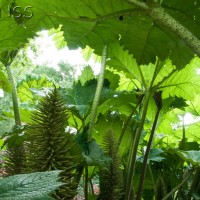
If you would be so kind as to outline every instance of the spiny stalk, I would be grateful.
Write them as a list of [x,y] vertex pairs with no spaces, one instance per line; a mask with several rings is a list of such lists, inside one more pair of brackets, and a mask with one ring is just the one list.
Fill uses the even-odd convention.
[[87,138],[89,142],[91,140],[94,127],[96,118],[97,111],[100,99],[101,93],[103,88],[104,78],[105,68],[106,62],[107,50],[107,46],[108,45],[104,46],[102,54],[101,68],[100,73],[98,79],[97,87],[96,89],[95,96],[93,101],[93,105],[92,105],[90,121],[88,133],[88,138]]
[[122,198],[123,180],[122,171],[120,168],[120,163],[121,163],[118,150],[118,144],[117,140],[114,135],[114,133],[112,130],[108,130],[108,131],[105,136],[103,142],[103,148],[105,155],[111,158],[111,159],[107,166],[104,166],[100,168],[100,174],[99,172],[100,180],[100,199],[105,200],[119,200]]

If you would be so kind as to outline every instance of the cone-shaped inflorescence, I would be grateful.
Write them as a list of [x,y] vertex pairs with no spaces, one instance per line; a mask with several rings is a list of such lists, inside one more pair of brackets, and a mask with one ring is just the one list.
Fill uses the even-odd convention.
[[24,158],[24,150],[22,146],[13,145],[13,147],[11,148],[7,148],[3,155],[4,159],[4,165],[5,175],[9,175],[7,176],[13,175],[20,174],[24,171],[22,171]]
[[103,167],[100,168],[100,174],[99,172],[100,180],[100,199],[105,200],[118,200],[122,199],[123,179],[122,171],[120,168],[120,159],[118,151],[118,142],[114,135],[113,131],[109,130],[106,134],[104,138],[103,144],[103,148],[105,155],[111,158],[111,160],[108,164],[107,166]]
[[6,150],[1,152],[2,153],[3,161],[3,165],[4,175],[12,175],[19,174],[23,173],[24,163],[25,152],[24,149],[24,127],[18,126],[15,125],[12,130],[12,131],[6,134],[4,138],[4,145],[6,146]]
[[66,200],[71,199],[75,196],[78,183],[75,183],[74,178],[75,174],[75,170],[77,166],[81,159],[81,153],[78,145],[75,143],[73,135],[65,131],[67,125],[68,125],[67,121],[66,108],[61,98],[57,89],[55,89],[45,97],[39,104],[35,112],[32,116],[33,123],[29,126],[27,130],[27,134],[30,139],[29,143],[27,146],[27,171],[30,172],[43,171],[59,169],[57,170],[64,170],[61,174],[61,181],[65,183],[65,185],[60,187],[53,195],[54,198]]

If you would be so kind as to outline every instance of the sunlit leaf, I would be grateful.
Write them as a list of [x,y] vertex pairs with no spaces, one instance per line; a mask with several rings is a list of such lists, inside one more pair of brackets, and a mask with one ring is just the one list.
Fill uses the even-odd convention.
[[86,82],[91,80],[95,78],[94,73],[91,67],[90,66],[86,66],[86,68],[85,66],[81,74],[78,78],[82,85],[84,85]]
[[35,77],[29,76],[25,79],[27,80],[22,81],[18,86],[17,91],[18,89],[18,95],[20,99],[21,102],[25,102],[34,103],[40,98],[38,97],[45,96],[48,92],[49,91],[45,89],[47,88],[51,88],[53,85],[53,83],[49,81],[46,77],[47,76],[37,76]]
[[200,77],[197,73],[197,69],[199,68],[200,60],[199,58],[195,57],[187,66],[179,71],[177,71],[165,81],[164,82],[160,87],[160,90],[161,88],[163,92],[162,94],[163,98],[167,98],[170,96],[168,95],[174,96],[181,97],[188,100],[192,100],[195,97],[196,93],[200,92]]

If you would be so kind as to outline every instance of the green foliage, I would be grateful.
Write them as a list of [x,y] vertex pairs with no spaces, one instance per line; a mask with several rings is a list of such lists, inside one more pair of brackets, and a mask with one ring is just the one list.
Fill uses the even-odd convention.
[[50,81],[49,81],[47,77],[43,75],[44,76],[27,76],[25,80],[23,80],[19,83],[17,88],[18,92],[18,95],[21,102],[28,102],[34,104],[38,101],[40,96],[45,96],[45,95],[47,91],[44,90],[47,88],[51,88],[53,85],[54,84]]
[[[28,31],[27,30],[25,26],[19,26],[16,22],[14,18],[5,17],[0,19],[0,29],[3,30],[4,30],[0,35],[1,38],[0,43],[0,51],[3,51],[14,50],[19,47],[22,47],[20,46],[28,41],[28,38],[32,37],[36,34],[34,32]],[[5,6],[4,8],[4,12],[7,12],[7,16],[9,14],[8,11],[8,6]]]
[[103,148],[106,156],[110,157],[111,161],[105,166],[100,168],[99,174],[100,178],[100,199],[117,200],[122,199],[123,186],[123,182],[122,169],[119,168],[121,164],[118,149],[118,143],[116,138],[112,130],[108,130],[104,138],[103,144]]
[[65,128],[67,127],[67,120],[66,109],[62,100],[60,97],[57,89],[55,89],[47,95],[39,104],[36,111],[32,115],[32,123],[27,129],[26,133],[29,140],[27,144],[27,156],[26,171],[32,172],[39,171],[56,170],[54,169],[64,170],[61,174],[61,179],[66,185],[61,187],[54,195],[57,199],[72,199],[76,192],[77,184],[74,180],[75,172],[77,166],[81,161],[81,156],[79,148],[77,144],[75,143],[74,138],[69,132],[65,132]]
[[109,160],[110,159],[106,156],[105,156],[103,151],[102,150],[102,149],[94,139],[88,142],[87,137],[88,126],[87,128],[86,126],[82,132],[77,134],[76,136],[76,140],[80,147],[81,147],[83,156],[88,167],[89,166],[102,166],[106,164]]
[[66,47],[67,44],[65,40],[64,41],[63,31],[61,31],[62,26],[59,26],[59,28],[55,29],[54,28],[49,30],[48,35],[53,37],[53,41],[54,41],[56,46],[58,49],[62,49],[62,48]]
[[4,178],[0,178],[0,192],[1,194],[0,199],[3,200],[28,200],[26,199],[35,200],[52,200],[54,199],[47,195],[57,188],[62,185],[62,183],[57,181],[60,171],[53,171],[49,172],[38,172],[34,173],[17,175]]
[[[114,131],[114,135],[119,141],[120,136],[122,132],[123,126],[123,120],[121,119],[127,120],[127,118],[122,115],[121,116],[117,113],[113,114],[108,113],[106,116],[106,114],[102,115],[99,116],[95,129],[96,130],[93,134],[93,136],[98,143],[101,144],[102,144],[107,133],[107,130],[111,129],[112,130],[116,130]],[[132,138],[132,133],[133,135],[131,128],[128,126],[126,130],[123,138],[120,142],[121,144],[119,147],[120,156],[121,155],[126,154],[126,153],[130,147],[130,138]],[[130,127],[131,125],[134,130],[136,124],[135,119],[132,119],[130,123]],[[116,108],[120,108],[120,105],[116,104]],[[125,109],[127,107],[122,107],[121,110]],[[115,105],[112,106],[115,107]]]
[[[90,114],[92,102],[95,94],[97,84],[97,80],[95,79],[91,79],[93,80],[88,81],[83,85],[82,86],[80,82],[75,82],[72,88],[61,90],[61,94],[66,103],[69,108],[74,108],[77,112],[78,110],[78,115],[83,119],[88,119],[89,114]],[[100,104],[104,102],[107,99],[113,96],[114,95],[112,90],[106,85],[108,83],[105,81],[102,93],[101,95]],[[88,122],[87,120],[84,121]]]
[[60,86],[60,87],[69,88],[71,87],[75,79],[75,76],[76,70],[75,66],[68,64],[70,63],[60,62],[58,65],[59,69],[57,70],[51,67],[45,66],[40,66],[40,65],[35,67],[32,73],[33,74],[35,74],[37,78],[37,76],[41,77],[41,74],[44,78],[45,76],[50,82],[54,82],[54,84],[56,84]]
[[[34,29],[35,32],[43,28],[49,29],[53,27],[57,28],[61,23],[64,36],[69,47],[76,48],[79,46],[83,48],[87,45],[94,49],[94,51],[100,55],[105,44],[113,44],[114,42],[118,42],[128,50],[132,54],[133,54],[139,64],[144,63],[155,62],[157,56],[163,60],[170,56],[176,65],[182,66],[186,64],[193,55],[193,51],[168,27],[166,29],[162,23],[154,23],[154,19],[148,15],[150,11],[136,7],[135,5],[125,1],[119,0],[114,0],[97,2],[89,0],[83,2],[77,1],[79,0],[64,2],[61,0],[57,1],[53,0],[49,1],[48,8],[44,1],[29,2],[33,15],[29,20],[22,19],[26,26],[27,30]],[[166,8],[166,12],[173,16],[175,20],[179,21],[193,33],[199,38],[199,32],[198,20],[199,16],[197,6],[193,0],[189,5],[190,13],[182,4],[188,5],[187,1],[181,2],[178,0],[173,3],[170,1],[162,1],[162,4],[157,5]],[[16,3],[24,8],[27,4],[27,0],[17,0]],[[140,15],[141,12],[146,14]],[[77,12],[73,12],[75,8]],[[103,8],[107,5],[106,9]],[[195,21],[193,18],[195,15]]]
[[[93,51],[100,56],[104,45],[108,46],[104,87],[95,121],[94,139],[89,144],[84,141],[80,142],[84,152],[86,147],[90,155],[84,155],[88,165],[95,165],[104,161],[102,152],[99,146],[106,137],[105,131],[112,127],[118,140],[122,134],[125,134],[118,148],[126,167],[130,144],[136,129],[140,127],[137,136],[138,147],[134,151],[132,155],[141,156],[148,141],[156,106],[152,98],[154,92],[162,91],[163,108],[158,121],[151,153],[147,163],[152,169],[151,178],[146,177],[146,183],[143,197],[148,200],[153,196],[152,192],[155,185],[154,180],[157,175],[163,173],[167,192],[171,191],[175,187],[184,179],[183,175],[185,171],[199,164],[199,154],[200,124],[197,117],[194,124],[183,124],[179,117],[189,112],[198,117],[200,112],[199,103],[200,83],[198,74],[200,61],[198,57],[194,57],[194,53],[200,54],[200,18],[199,9],[200,3],[196,0],[164,0],[160,1],[116,0],[103,1],[86,0],[82,1],[78,0],[49,0],[47,5],[46,1],[40,0],[30,1],[27,5],[27,0],[6,1],[2,0],[0,4],[0,33],[0,58],[3,64],[10,64],[11,59],[5,56],[10,51],[15,52],[39,31],[45,29],[51,29],[49,33],[55,41],[57,47],[61,48],[68,44],[69,48],[85,47],[90,48],[88,55]],[[26,145],[30,147],[29,167],[37,166],[40,171],[44,165],[49,164],[48,169],[64,167],[74,172],[76,164],[72,160],[77,160],[72,155],[73,151],[80,153],[73,141],[73,136],[63,130],[65,126],[70,125],[77,129],[78,133],[88,125],[97,82],[90,67],[86,67],[76,83],[72,87],[61,92],[65,99],[65,104],[52,115],[54,108],[52,101],[56,99],[51,95],[39,107],[40,111],[36,112],[31,122],[30,117],[32,109],[41,97],[47,93],[43,87],[52,87],[52,82],[43,77],[26,79],[18,83],[18,94],[22,103],[20,109],[23,122],[32,123],[28,132],[31,139]],[[60,70],[64,75],[61,79],[58,74],[54,80],[56,84],[66,88],[66,83],[71,83],[66,76],[72,72],[61,63]],[[9,92],[11,89],[5,76],[1,70],[0,75],[0,87]],[[133,115],[133,110],[138,101],[138,96],[147,96],[151,100],[142,101]],[[179,198],[183,194],[188,194],[186,187],[182,187],[172,198]],[[1,113],[1,119],[14,117],[5,108]],[[22,16],[18,19],[14,10],[14,6],[19,6]],[[26,17],[25,7],[30,5],[29,10],[33,14],[30,18]],[[198,198],[196,191],[191,189],[192,198]],[[44,71],[50,76],[56,73],[52,70]],[[12,68],[18,67],[18,58]],[[55,163],[50,159],[56,154]],[[64,162],[64,158],[72,158],[71,160]],[[158,179],[158,185],[162,185],[162,180]],[[45,143],[51,135],[50,143]],[[180,151],[184,142],[184,151]],[[33,160],[38,162],[34,164],[30,164]],[[21,137],[16,137],[19,143]],[[32,152],[38,151],[38,156]],[[49,153],[49,148],[54,150]],[[70,149],[64,148],[69,145]],[[60,152],[64,152],[64,157]]]
[[51,79],[55,81],[56,83],[60,81],[62,78],[62,76],[60,72],[55,69],[51,67],[45,66],[38,66],[33,70],[33,74],[36,74],[37,76],[40,75],[47,76],[50,81]]
[[104,154],[104,153],[101,148],[96,142],[97,141],[93,140],[91,141],[87,144],[87,148],[88,150],[89,151],[85,150],[84,157],[87,164],[87,165],[92,166],[103,166],[107,164],[105,163],[108,163],[110,159],[105,155]]
[[[85,117],[89,114],[91,104],[94,97],[95,90],[96,86],[96,81],[93,80],[93,83],[92,81],[88,82],[83,87],[80,82],[77,83],[73,85],[73,87],[68,90],[64,93],[62,93],[62,95],[67,105],[71,108],[75,108],[78,112],[80,117],[84,118]],[[88,95],[85,95],[86,94]]]
[[191,60],[191,62],[182,69],[179,71],[174,72],[160,87],[163,91],[163,98],[169,97],[169,95],[171,96],[175,96],[185,98],[183,99],[191,100],[195,97],[196,93],[199,93],[199,76],[197,73],[197,71],[199,67],[200,59],[197,57],[195,57],[195,58]]

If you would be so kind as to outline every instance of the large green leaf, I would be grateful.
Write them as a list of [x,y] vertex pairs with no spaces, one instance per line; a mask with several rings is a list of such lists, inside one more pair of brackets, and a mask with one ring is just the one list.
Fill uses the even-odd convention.
[[198,121],[195,123],[193,123],[187,126],[186,127],[186,131],[185,129],[186,133],[186,136],[189,141],[195,141],[199,142],[200,140],[200,122]]
[[174,72],[168,79],[161,84],[160,89],[162,89],[163,93],[162,94],[163,98],[165,98],[169,97],[169,95],[173,96],[182,97],[185,99],[191,100],[192,99],[195,97],[196,93],[200,92],[200,77],[197,73],[198,68],[199,70],[200,59],[197,57],[196,57],[184,68],[179,71]]
[[98,109],[98,113],[104,114],[108,112],[118,112],[127,116],[129,116],[133,109],[133,108],[132,104],[136,104],[137,102],[137,98],[135,94],[133,93],[125,92],[125,91],[123,92],[116,92],[115,94],[100,105],[99,105]]
[[82,86],[80,82],[74,84],[73,88],[69,89],[66,91],[62,91],[62,95],[64,100],[65,100],[67,106],[71,108],[76,108],[76,109],[79,113],[80,116],[84,118],[88,113],[89,115],[90,107],[90,106],[93,100],[96,88],[96,83],[91,81],[89,82],[83,86]]
[[141,82],[141,78],[136,61],[133,57],[133,55],[132,55],[117,43],[114,43],[109,45],[108,52],[109,59],[107,62],[108,65],[119,71],[123,71],[126,75],[127,77],[132,79],[136,79]]
[[28,174],[24,174],[12,176],[4,178],[0,178],[0,192],[1,194],[0,199],[5,200],[28,200],[26,199],[35,200],[50,200],[54,199],[47,195],[48,194],[63,184],[61,183],[56,181],[60,172],[61,171],[51,171],[49,172],[39,172]]
[[[176,67],[171,64],[173,63],[169,60],[167,58],[164,62],[160,62],[158,59],[157,62],[154,64],[150,63],[147,65],[143,65],[139,66],[141,67],[142,74],[143,74],[146,85],[149,86],[153,78],[154,78],[153,82],[153,86],[155,86],[159,84],[161,82],[167,77],[169,76],[175,71]],[[153,77],[154,75],[155,73],[155,77]]]
[[180,110],[176,109],[173,109],[168,112],[161,115],[158,122],[156,132],[157,133],[156,137],[159,138],[165,136],[167,136],[168,137],[164,137],[162,140],[164,146],[177,146],[177,139],[179,142],[182,138],[182,134],[177,134],[176,129],[177,125],[181,122],[180,121],[178,117],[178,114],[180,114]]
[[[141,15],[142,11],[134,6],[134,5],[122,0],[104,0],[100,1],[88,0],[83,1],[75,0],[70,0],[66,1],[60,0],[52,0],[48,1],[48,7],[45,0],[26,1],[28,0],[17,0],[16,3],[23,8],[29,5],[33,14],[32,18],[23,21],[26,25],[28,32],[31,30],[37,31],[45,28],[48,29],[53,27],[57,28],[61,24],[63,25],[62,29],[67,42],[70,48],[84,47],[87,45],[94,49],[96,53],[101,54],[104,45],[113,43],[114,42],[120,42],[137,60],[139,64],[144,63],[155,62],[156,56],[164,60],[169,56],[178,67],[185,65],[190,60],[194,53],[182,40],[164,26],[159,26],[145,13]],[[183,23],[190,31],[195,33],[199,38],[200,30],[198,22],[198,15],[197,3],[195,4],[194,0],[188,4],[187,0],[179,1],[181,0],[176,0],[175,3],[164,1],[163,6],[168,8],[165,11],[169,13],[177,20]],[[187,12],[184,6],[179,6],[183,4],[189,5]],[[174,11],[173,7],[177,7]],[[196,19],[193,18],[195,14]]]
[[[163,0],[162,2],[162,6],[166,8],[169,12],[170,10],[173,11],[178,10],[177,14],[176,15],[180,17],[178,18],[181,22],[182,23],[188,28],[189,27],[191,31],[195,34],[199,34],[197,29],[195,29],[195,25],[199,25],[200,25],[200,15],[199,10],[200,2],[195,0],[186,1],[180,0]],[[192,24],[188,23],[189,20],[191,20]],[[189,8],[190,6],[191,10],[187,8]],[[171,14],[173,13],[172,11]],[[194,25],[192,25],[193,23]]]
[[[97,80],[95,79],[91,79],[93,80],[88,81],[83,85],[81,85],[80,81],[74,84],[73,88],[69,89],[65,91],[62,91],[62,95],[65,101],[67,106],[71,108],[76,108],[76,110],[78,110],[80,116],[83,118],[89,115],[90,113],[91,105],[93,101],[96,89],[97,84]],[[106,100],[114,95],[114,94],[111,89],[108,88],[105,82],[101,96],[100,103],[100,104],[104,102]]]
[[[15,50],[21,47],[27,42],[28,42],[28,38],[30,38],[34,36],[35,35],[35,31],[27,28],[23,23],[19,24],[22,19],[18,19],[21,18],[15,17],[19,15],[19,9],[22,14],[26,14],[22,10],[26,8],[18,7],[17,9],[15,7],[16,6],[13,0],[1,0],[0,3],[0,31],[1,29],[0,36],[0,52],[6,51]],[[25,21],[31,18],[22,17]],[[16,10],[16,16],[15,15],[14,12],[15,12],[14,10],[15,8]],[[30,5],[25,5],[28,6]]]
[[[123,123],[123,122],[117,114],[113,115],[114,114],[111,114],[106,117],[103,116],[103,115],[99,117],[98,122],[95,127],[95,132],[93,133],[93,137],[94,137],[98,144],[102,145],[103,141],[103,139],[105,136],[108,130],[113,130],[117,139],[119,139],[120,136],[122,131]],[[124,136],[121,142],[120,149],[121,156],[130,146],[130,143],[132,135],[132,130],[131,126],[128,126],[124,134]]]
[[186,108],[186,112],[187,111],[193,114],[193,115],[200,116],[200,94],[196,94],[193,100],[189,101],[188,102],[188,107]]

